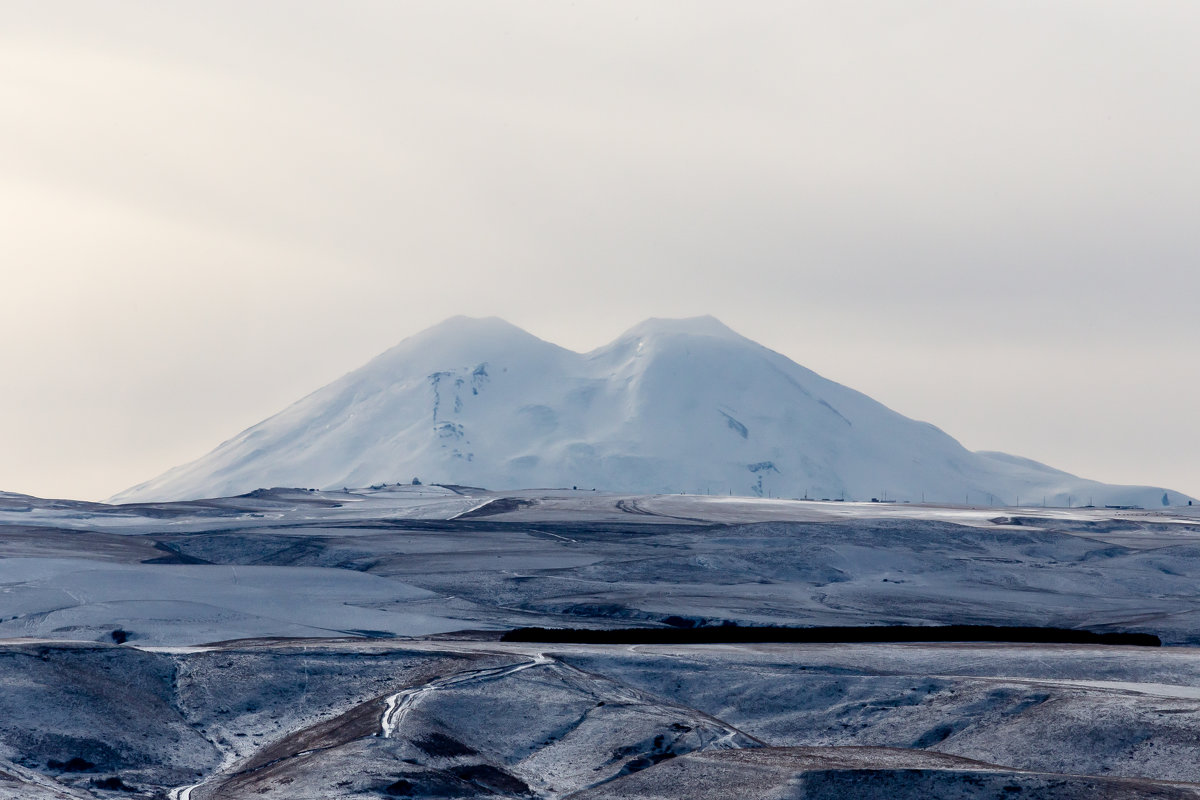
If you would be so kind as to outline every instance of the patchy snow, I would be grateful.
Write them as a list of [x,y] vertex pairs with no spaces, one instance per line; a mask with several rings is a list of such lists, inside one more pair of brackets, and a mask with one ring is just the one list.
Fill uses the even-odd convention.
[[[352,641],[340,640],[232,642],[199,652],[168,654],[127,647],[0,643],[0,798],[96,798],[93,780],[115,776],[142,797],[319,800],[332,798],[516,796],[538,798],[792,797],[857,797],[917,798],[1074,797],[1177,800],[1197,797],[1200,768],[1193,756],[1200,723],[1200,698],[1181,689],[1200,684],[1200,654],[1195,649],[945,644],[667,646],[529,645],[474,641]],[[61,763],[76,757],[91,765],[80,771],[63,770]],[[402,725],[394,717],[407,698]]]
[[[1156,697],[1195,700],[1200,700],[1200,686],[1194,686],[1128,681],[1090,680],[1071,680],[1065,679],[1041,680],[1012,676],[1000,679],[1033,685],[1058,686],[1105,690],[1122,693],[1132,693]],[[953,676],[930,676],[934,677],[955,677]]]
[[384,738],[391,738],[396,734],[406,718],[415,706],[426,696],[436,691],[448,689],[470,683],[491,680],[501,679],[526,669],[553,663],[553,660],[538,652],[528,661],[514,665],[470,670],[441,678],[418,687],[411,687],[389,696],[386,701],[385,710],[380,721],[380,735]]

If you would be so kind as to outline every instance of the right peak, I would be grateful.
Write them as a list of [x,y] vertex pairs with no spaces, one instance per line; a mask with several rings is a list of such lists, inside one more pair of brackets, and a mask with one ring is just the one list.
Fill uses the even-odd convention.
[[683,318],[650,318],[628,330],[623,337],[635,337],[639,338],[662,335],[678,335],[728,338],[735,337],[740,338],[738,334],[711,315]]

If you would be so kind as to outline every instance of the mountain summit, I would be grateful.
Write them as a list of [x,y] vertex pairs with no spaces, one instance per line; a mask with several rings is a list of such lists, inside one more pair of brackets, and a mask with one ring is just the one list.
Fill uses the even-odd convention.
[[1159,505],[1164,489],[1100,484],[1002,453],[972,453],[936,427],[904,417],[860,393],[833,382],[740,335],[712,317],[646,320],[597,350],[582,355],[548,343],[500,319],[455,317],[409,338],[359,368],[224,443],[205,456],[113,497],[118,502],[225,496],[271,486],[339,488],[412,480],[501,488],[570,487],[643,493],[691,493],[988,503],[1093,501],[1097,504]]

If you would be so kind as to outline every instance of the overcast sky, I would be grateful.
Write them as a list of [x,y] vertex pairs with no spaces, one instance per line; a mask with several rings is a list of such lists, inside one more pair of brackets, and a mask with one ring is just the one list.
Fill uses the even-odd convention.
[[499,315],[545,339],[582,351],[601,345],[645,317],[714,314],[736,330],[907,415],[935,423],[970,448],[1005,450],[1103,481],[1157,484],[1200,495],[1200,224],[1200,4],[1190,0],[942,2],[364,2],[9,2],[0,9],[0,490],[98,500],[196,456],[419,330],[454,314]]

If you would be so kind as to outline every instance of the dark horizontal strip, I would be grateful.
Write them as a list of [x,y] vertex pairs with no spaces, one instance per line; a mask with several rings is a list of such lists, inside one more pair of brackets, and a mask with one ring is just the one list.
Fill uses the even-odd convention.
[[849,626],[803,627],[722,625],[682,629],[678,628],[571,629],[527,627],[506,632],[500,640],[511,642],[602,644],[664,644],[780,643],[992,642],[1007,643],[1161,646],[1161,640],[1153,634],[1116,632],[1100,633],[1084,630],[1038,627],[968,625],[920,626]]

